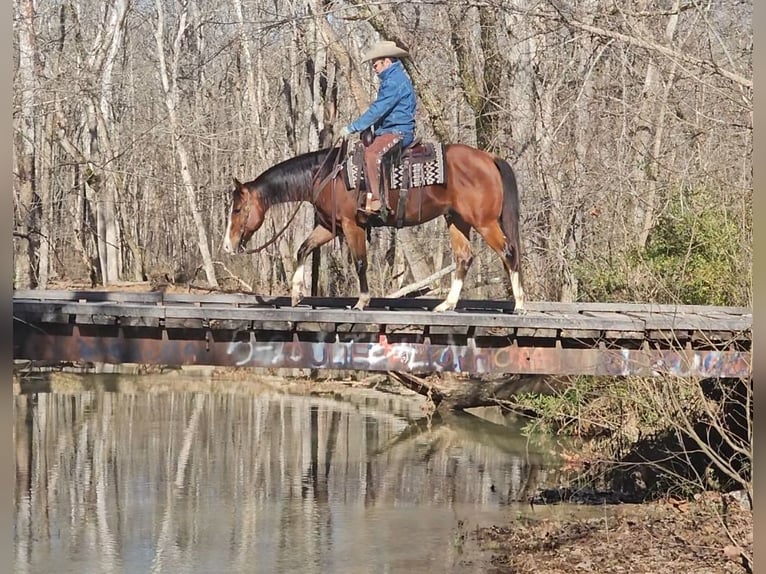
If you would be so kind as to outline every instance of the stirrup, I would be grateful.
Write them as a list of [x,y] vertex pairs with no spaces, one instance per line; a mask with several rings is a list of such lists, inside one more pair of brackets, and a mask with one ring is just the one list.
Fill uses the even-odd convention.
[[363,207],[359,207],[358,211],[366,215],[371,215],[376,214],[380,212],[382,208],[382,201],[378,199],[372,199]]

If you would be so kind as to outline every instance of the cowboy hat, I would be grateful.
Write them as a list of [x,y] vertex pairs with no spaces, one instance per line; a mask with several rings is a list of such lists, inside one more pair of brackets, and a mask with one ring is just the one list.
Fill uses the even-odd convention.
[[409,57],[409,53],[407,51],[400,48],[392,41],[383,40],[376,43],[363,55],[362,62],[383,58],[396,58]]

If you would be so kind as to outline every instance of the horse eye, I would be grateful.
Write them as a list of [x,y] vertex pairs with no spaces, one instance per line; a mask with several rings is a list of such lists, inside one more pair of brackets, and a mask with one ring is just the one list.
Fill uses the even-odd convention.
[[237,214],[241,212],[241,208],[233,208],[232,210],[234,214]]

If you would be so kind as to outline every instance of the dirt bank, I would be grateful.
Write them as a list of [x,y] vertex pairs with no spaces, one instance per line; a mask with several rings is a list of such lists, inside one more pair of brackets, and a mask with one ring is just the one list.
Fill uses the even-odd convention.
[[551,574],[582,572],[668,574],[692,573],[701,574],[745,573],[753,553],[753,531],[752,512],[742,509],[737,503],[729,503],[719,495],[709,493],[692,502],[670,501],[604,508],[603,516],[596,518],[548,518],[544,508],[538,508],[537,517],[518,518],[507,524],[476,530],[467,534],[476,552],[465,561],[483,563],[488,574],[522,573]]

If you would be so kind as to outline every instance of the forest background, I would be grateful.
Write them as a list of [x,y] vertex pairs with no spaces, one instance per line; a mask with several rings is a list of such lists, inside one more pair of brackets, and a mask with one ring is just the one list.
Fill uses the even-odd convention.
[[[232,176],[246,182],[279,161],[332,144],[339,129],[375,98],[377,79],[359,55],[380,37],[397,41],[413,55],[406,63],[418,93],[418,135],[425,141],[462,142],[497,153],[512,162],[520,185],[525,289],[530,300],[648,301],[752,306],[752,238],[753,64],[752,1],[731,0],[579,0],[379,1],[261,0],[14,0],[14,287],[25,289],[86,280],[94,286],[139,281],[162,281],[287,295],[297,248],[313,226],[312,206],[304,204],[284,234],[266,249],[252,255],[224,255],[221,246],[229,209]],[[372,231],[369,276],[373,296],[384,296],[449,266],[452,257],[443,219],[414,228]],[[474,236],[475,260],[462,296],[469,298],[506,298],[509,292],[497,257]],[[356,276],[345,246],[338,240],[322,249],[318,283],[322,296],[356,295]],[[284,225],[295,206],[274,207],[253,243],[262,244]],[[431,295],[443,294],[450,280],[433,281]]]

